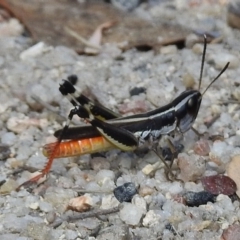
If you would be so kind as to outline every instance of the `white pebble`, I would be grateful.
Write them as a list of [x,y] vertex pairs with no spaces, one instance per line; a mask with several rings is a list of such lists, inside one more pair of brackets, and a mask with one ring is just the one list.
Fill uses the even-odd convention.
[[132,203],[136,206],[142,209],[143,213],[145,214],[147,211],[147,206],[146,202],[144,198],[138,195],[135,195],[132,200]]
[[125,222],[127,224],[135,226],[138,225],[142,217],[143,213],[142,209],[141,208],[130,203],[123,203],[123,207],[120,211],[120,216],[121,220]]
[[119,167],[125,169],[131,169],[132,163],[131,159],[129,159],[124,157],[122,158],[121,158],[119,163]]
[[29,207],[29,208],[34,210],[38,209],[39,205],[39,203],[38,202],[34,202],[30,204]]
[[176,45],[171,45],[167,46],[161,47],[160,52],[160,54],[165,54],[165,55],[169,54],[173,54],[177,52],[177,48]]
[[211,153],[216,154],[214,155],[220,156],[224,154],[227,148],[227,144],[224,142],[219,141],[215,141],[212,146],[211,149]]
[[16,139],[16,135],[12,132],[6,132],[8,133],[3,133],[1,136],[1,143],[4,144],[11,146],[15,143],[17,138]]
[[68,229],[67,230],[66,228],[65,233],[66,240],[79,239],[78,236],[79,236],[77,231],[72,230]]
[[105,195],[107,196],[103,196],[102,200],[101,209],[107,209],[111,208],[116,207],[119,205],[119,201],[112,195]]
[[97,192],[101,190],[100,186],[95,182],[90,182],[88,183],[84,186],[84,187],[86,191],[92,191],[92,192],[96,191]]
[[53,211],[53,209],[52,204],[48,203],[49,202],[40,201],[39,204],[39,209],[43,212],[47,213]]
[[24,60],[29,58],[36,57],[40,55],[45,52],[49,51],[52,48],[48,46],[43,42],[40,42],[32,46],[26,50],[21,53],[20,55],[20,59]]
[[238,67],[240,63],[238,58],[235,56],[229,53],[220,52],[215,54],[214,54],[209,57],[215,64],[216,69],[222,70],[224,66],[225,66],[227,62],[230,62],[229,68],[234,69]]
[[181,182],[164,182],[161,184],[157,185],[157,189],[162,192],[169,193],[175,195],[173,194],[178,194],[182,192],[183,191],[183,187]]
[[201,55],[203,52],[203,45],[198,43],[197,43],[193,45],[192,50],[194,53]]
[[148,227],[160,222],[161,220],[160,210],[151,210],[149,211],[148,211],[146,215],[143,219],[143,226]]
[[101,170],[97,173],[96,178],[97,181],[100,182],[105,181],[103,180],[107,178],[113,180],[114,180],[115,176],[114,172],[113,171],[104,169],[105,170]]
[[120,186],[124,184],[124,183],[131,182],[132,182],[132,179],[130,175],[123,175],[119,177],[116,182],[116,186]]

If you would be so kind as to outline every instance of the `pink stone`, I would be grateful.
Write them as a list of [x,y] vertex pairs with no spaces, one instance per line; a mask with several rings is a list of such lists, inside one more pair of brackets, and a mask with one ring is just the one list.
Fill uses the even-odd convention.
[[236,183],[230,178],[226,176],[222,175],[213,175],[215,176],[210,176],[204,177],[201,179],[204,189],[209,192],[216,195],[220,194],[231,195],[235,193],[237,189]]

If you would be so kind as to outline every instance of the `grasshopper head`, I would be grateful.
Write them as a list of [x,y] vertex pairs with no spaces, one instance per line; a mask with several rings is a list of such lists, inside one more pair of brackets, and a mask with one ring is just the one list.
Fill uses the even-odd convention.
[[178,130],[182,133],[183,133],[189,130],[192,126],[198,114],[202,99],[202,95],[199,91],[195,90],[189,90],[184,92],[178,97],[174,100],[175,111],[176,113],[176,117],[178,121],[177,124]]

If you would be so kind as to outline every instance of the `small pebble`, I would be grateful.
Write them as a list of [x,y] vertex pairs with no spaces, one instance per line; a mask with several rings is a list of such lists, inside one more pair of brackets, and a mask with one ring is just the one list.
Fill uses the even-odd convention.
[[78,233],[77,231],[69,229],[66,229],[65,232],[65,236],[66,240],[74,240],[78,239],[79,234]]
[[202,139],[198,141],[194,144],[194,151],[197,155],[202,156],[208,156],[210,151],[210,147],[208,142],[209,141]]
[[[41,223],[30,221],[25,229],[22,230],[21,233],[24,236],[28,236],[28,239],[44,240],[51,239],[60,239],[58,238],[54,238],[54,235],[52,230],[49,231],[49,227],[44,223]],[[56,232],[58,232],[57,230]]]
[[132,203],[136,206],[137,206],[142,209],[143,213],[145,214],[147,211],[147,204],[144,198],[138,195],[135,195],[132,199]]
[[240,2],[236,0],[233,0],[229,2],[227,12],[227,22],[229,25],[230,26],[234,28],[240,29]]
[[1,185],[0,190],[0,194],[8,194],[12,191],[13,191],[18,187],[18,183],[14,180],[12,179],[8,179],[6,182]]
[[173,54],[177,52],[177,48],[176,45],[171,45],[167,46],[161,47],[160,52],[160,54],[165,54],[165,55],[169,54]]
[[30,59],[28,58],[36,57],[44,53],[45,52],[49,51],[52,48],[48,46],[43,42],[40,42],[32,46],[26,50],[21,53],[20,55],[20,59],[25,60]]
[[1,13],[1,21],[0,34],[1,38],[6,39],[6,37],[11,37],[18,36],[24,32],[24,28],[22,24],[20,23],[18,19],[14,18],[7,19],[9,20],[7,21],[3,21],[4,17],[4,14]]
[[[199,43],[199,38],[196,34],[192,33],[190,34],[188,34],[185,40],[185,44],[187,48],[192,48],[198,41]],[[202,49],[201,47],[201,52],[199,53],[202,53]]]
[[144,187],[140,187],[139,191],[139,195],[143,197],[148,196],[146,195],[151,195],[154,191],[154,189],[150,187],[146,186],[142,186]]
[[226,229],[224,229],[224,230],[221,237],[222,240],[239,240],[240,238],[240,225],[238,224],[234,224],[230,226]]
[[129,182],[124,184],[121,186],[117,186],[119,187],[115,188],[113,192],[115,197],[117,198],[119,202],[131,202],[132,199],[135,194],[137,194],[137,190],[135,186],[132,182]]
[[197,43],[193,45],[192,50],[194,53],[199,54],[199,55],[203,53],[203,45],[199,43]]
[[94,157],[90,159],[90,164],[92,169],[98,171],[104,169],[110,169],[110,164],[107,160],[106,158],[100,157]]
[[97,238],[92,239],[88,238],[90,240],[96,240],[94,239],[101,240],[109,240],[113,239],[122,240],[130,240],[132,235],[130,233],[129,228],[130,227],[125,224],[114,224],[114,225],[107,227],[102,227]]
[[113,180],[115,179],[115,175],[113,171],[105,169],[102,170],[100,170],[97,174],[95,178],[97,182],[101,184],[103,182],[107,179]]
[[111,2],[115,7],[125,11],[132,11],[134,9],[139,5],[140,1],[141,0],[130,0],[132,1],[124,0],[111,0]]
[[198,180],[197,179],[201,176],[202,176],[205,171],[205,161],[203,158],[196,155],[194,155],[190,156],[185,153],[180,153],[178,156],[178,165],[181,171],[180,175],[181,179],[185,182]]
[[6,132],[8,133],[3,133],[1,136],[1,143],[7,145],[12,146],[17,140],[17,139],[16,135],[12,132]]
[[236,183],[237,187],[236,195],[237,194],[239,198],[240,196],[240,173],[239,175],[240,171],[240,155],[235,155],[237,156],[232,157],[231,161],[228,166],[227,169],[227,173],[230,178]]
[[235,88],[234,90],[233,88],[232,94],[233,98],[239,101],[240,101],[240,89],[239,88]]
[[29,208],[35,210],[39,208],[39,203],[38,202],[34,202],[30,204],[29,203]]
[[138,95],[142,93],[145,93],[146,92],[146,88],[142,87],[136,87],[132,88],[130,91],[129,90],[130,96]]
[[54,210],[53,209],[53,208],[51,204],[47,202],[43,201],[40,201],[39,204],[39,209],[43,212],[48,213]]
[[209,61],[213,61],[215,65],[216,69],[221,70],[224,68],[228,61],[229,62],[230,62],[229,68],[232,69],[234,69],[238,67],[240,63],[239,59],[236,56],[226,52],[218,52],[220,53],[215,53],[215,54],[210,56],[209,59]]
[[70,199],[76,197],[76,194],[73,190],[69,189],[64,189],[56,187],[49,187],[46,191],[44,198],[44,201],[49,202],[57,211],[62,212],[66,210],[66,206],[68,203]]
[[163,163],[160,161],[157,162],[153,164],[147,164],[142,170],[142,171],[145,175],[149,175],[156,171],[158,169],[162,166],[163,166]]
[[124,172],[124,168],[126,171],[126,169],[130,170],[132,167],[132,159],[124,155],[124,156],[119,158],[119,167],[121,171],[123,170]]
[[232,147],[227,144],[226,142],[220,141],[215,141],[211,147],[211,152],[210,150],[209,156],[210,160],[216,164],[221,167],[222,165],[225,169],[226,164],[230,161],[231,151],[232,153]]
[[99,220],[94,218],[85,218],[87,219],[82,219],[79,223],[78,221],[78,225],[77,223],[78,227],[81,226],[89,230],[93,230],[99,227]]
[[237,188],[236,183],[230,178],[226,176],[222,175],[215,175],[213,176],[207,176],[202,178],[201,181],[203,185],[205,191],[207,191],[215,195],[223,194],[228,195],[232,195],[236,192]]
[[92,206],[92,200],[90,196],[87,195],[85,196],[86,195],[70,199],[69,204],[68,202],[67,210],[73,210],[71,211],[81,212],[88,211]]
[[125,203],[124,202],[123,207],[120,211],[119,215],[121,220],[125,222],[127,224],[135,226],[139,224],[141,219],[143,215],[143,213],[142,209],[137,206],[134,205],[130,203]]
[[143,226],[148,227],[152,226],[156,224],[159,224],[161,221],[161,211],[159,210],[150,210],[146,213],[145,217],[144,217],[142,222]]
[[12,117],[9,118],[7,122],[7,128],[13,132],[18,134],[23,132],[28,128],[31,126],[39,126],[40,124],[40,120],[36,119],[31,119],[27,117],[23,117],[21,114],[20,116]]
[[5,163],[6,166],[13,169],[16,169],[23,166],[24,161],[19,160],[15,158],[11,158],[11,157],[7,159]]
[[111,195],[107,195],[102,197],[101,205],[101,209],[107,209],[111,208],[116,207],[119,205],[119,201],[114,197]]
[[9,146],[5,144],[0,144],[0,161],[7,159],[10,155],[11,152]]
[[183,83],[186,88],[186,89],[191,88],[193,88],[195,84],[195,80],[193,76],[194,75],[189,74],[191,73],[187,73],[183,75]]
[[196,206],[197,208],[200,204],[201,205],[207,204],[207,202],[214,202],[215,200],[215,195],[214,195],[211,193],[204,191],[200,192],[188,192],[184,194],[183,195],[184,200],[186,201],[186,205],[192,207]]

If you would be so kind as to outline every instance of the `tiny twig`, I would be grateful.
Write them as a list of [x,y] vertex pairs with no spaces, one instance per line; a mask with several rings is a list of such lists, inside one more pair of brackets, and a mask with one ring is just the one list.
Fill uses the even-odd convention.
[[38,103],[42,105],[43,106],[51,112],[55,114],[56,114],[57,117],[60,118],[61,121],[66,121],[66,117],[60,114],[60,112],[54,107],[49,104],[48,104],[40,99],[37,95],[33,94],[31,96],[32,100],[33,99]]
[[61,219],[57,219],[53,224],[50,225],[54,228],[57,228],[59,226],[65,221],[69,222],[73,222],[78,220],[82,220],[87,218],[96,217],[99,215],[105,215],[115,213],[119,211],[120,207],[118,207],[120,206],[108,209],[103,209],[105,210],[100,209],[87,212],[77,214],[77,215],[72,216],[68,216],[66,215],[61,217]]
[[[49,110],[54,113],[59,114],[55,107],[54,107],[47,103],[42,100],[37,95],[33,94],[31,96],[32,100],[33,99],[37,102],[41,104],[43,106]],[[67,118],[65,117],[64,117],[60,116],[65,119]]]
[[180,238],[181,240],[181,236],[180,235],[174,226],[172,224],[172,229],[173,229],[179,240]]
[[[33,94],[31,96],[36,102],[40,104],[45,108],[54,114],[55,114],[59,121],[65,121],[67,120],[66,116],[63,115],[59,112],[61,111],[56,110],[56,108],[52,106],[49,104],[48,104],[40,99],[37,95]],[[79,125],[79,122],[78,122],[73,119],[71,122],[73,125]]]
[[108,189],[104,190],[105,189],[102,189],[98,191],[92,190],[88,190],[76,188],[73,188],[73,190],[77,192],[79,194],[91,193],[96,194],[110,194],[113,192]]
[[67,27],[64,28],[66,32],[70,35],[75,38],[86,46],[89,47],[93,48],[97,50],[98,50],[102,49],[100,47],[90,43],[90,42],[81,36],[71,29]]
[[206,128],[210,128],[213,124],[220,116],[220,114],[218,114],[212,118],[209,122],[208,122],[204,124],[208,127]]
[[240,104],[240,102],[237,100],[231,100],[230,98],[230,100],[222,102],[220,103],[224,105],[233,104]]
[[22,171],[27,171],[32,173],[38,171],[39,169],[37,168],[25,165],[23,166],[22,166],[10,173],[8,176],[14,176],[18,174],[24,172]]
[[204,134],[199,133],[198,130],[197,130],[193,127],[191,127],[191,130],[198,136],[199,140]]

